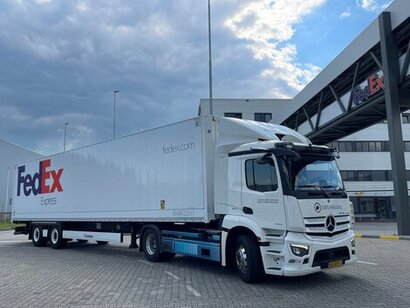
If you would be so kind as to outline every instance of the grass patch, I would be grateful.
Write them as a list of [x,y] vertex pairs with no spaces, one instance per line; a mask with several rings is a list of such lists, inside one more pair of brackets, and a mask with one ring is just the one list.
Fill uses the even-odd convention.
[[0,231],[8,230],[12,230],[12,229],[14,225],[15,224],[10,223],[0,222]]
[[24,224],[16,224],[9,222],[0,221],[0,231],[11,230],[12,230],[17,226],[24,226]]

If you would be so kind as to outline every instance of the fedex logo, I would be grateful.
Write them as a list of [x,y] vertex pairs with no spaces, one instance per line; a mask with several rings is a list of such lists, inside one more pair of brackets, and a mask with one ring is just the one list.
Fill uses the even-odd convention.
[[28,196],[32,193],[35,195],[40,194],[44,194],[56,192],[62,192],[63,190],[60,180],[64,169],[62,168],[58,170],[50,170],[51,163],[51,159],[47,159],[39,162],[39,171],[33,175],[25,174],[25,166],[18,167],[17,192],[17,196],[20,196],[21,190],[23,188],[24,195]]

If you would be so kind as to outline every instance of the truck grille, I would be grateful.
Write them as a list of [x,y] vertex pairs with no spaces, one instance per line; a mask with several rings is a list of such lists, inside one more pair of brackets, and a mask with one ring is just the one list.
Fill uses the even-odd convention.
[[350,219],[349,215],[337,215],[333,216],[329,215],[331,216],[311,217],[304,218],[304,222],[305,226],[306,234],[310,236],[331,237],[347,232],[351,227],[350,223]]
[[322,268],[327,268],[329,263],[330,262],[336,260],[343,260],[343,262],[350,259],[350,256],[348,247],[340,247],[336,248],[328,249],[324,250],[320,250],[315,253],[315,256],[311,267],[315,267],[319,266]]

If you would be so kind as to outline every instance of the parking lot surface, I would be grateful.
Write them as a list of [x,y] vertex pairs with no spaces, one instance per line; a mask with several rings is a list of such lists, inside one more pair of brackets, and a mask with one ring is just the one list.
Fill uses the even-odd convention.
[[216,263],[177,255],[171,262],[151,263],[145,261],[143,254],[134,249],[127,249],[128,243],[100,246],[93,243],[81,244],[71,241],[66,249],[56,250],[46,247],[39,248],[32,246],[25,236],[13,236],[11,232],[0,232],[0,307],[7,307],[410,307],[410,241],[394,241],[364,238],[356,240],[359,261],[353,265],[325,271],[308,276],[291,278],[277,277],[269,277],[262,283],[251,285],[243,283],[235,273],[224,269]]

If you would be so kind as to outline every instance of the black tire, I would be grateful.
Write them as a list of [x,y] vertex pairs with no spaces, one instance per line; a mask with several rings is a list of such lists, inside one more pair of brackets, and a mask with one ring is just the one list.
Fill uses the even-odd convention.
[[34,225],[32,229],[31,238],[32,236],[32,241],[33,245],[37,247],[41,247],[45,246],[47,242],[47,238],[45,237],[43,237],[43,227],[38,225]]
[[175,253],[169,252],[163,252],[160,254],[159,261],[170,261],[175,255]]
[[264,277],[264,270],[259,247],[256,241],[253,236],[249,235],[240,235],[237,239],[235,247],[235,262],[237,271],[240,277],[244,282],[249,283],[253,283],[261,281]]
[[160,244],[160,240],[157,232],[153,228],[149,228],[145,230],[143,237],[143,242],[142,246],[144,253],[145,258],[149,261],[152,262],[156,262],[161,261]]
[[109,243],[108,241],[96,241],[98,245],[105,245]]
[[88,240],[81,239],[77,239],[77,242],[83,244],[88,242]]
[[51,227],[49,233],[50,244],[52,248],[56,249],[60,249],[66,247],[67,241],[66,239],[63,239],[63,234],[61,226],[57,225],[55,225]]

